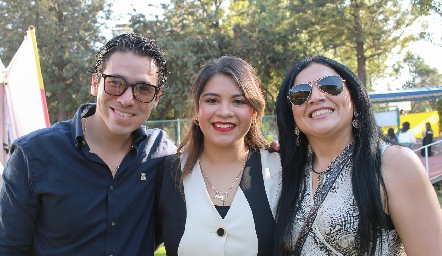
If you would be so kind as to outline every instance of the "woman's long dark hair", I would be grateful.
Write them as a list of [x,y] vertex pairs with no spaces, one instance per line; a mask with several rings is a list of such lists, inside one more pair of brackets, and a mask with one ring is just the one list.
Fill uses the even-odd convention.
[[406,121],[406,122],[403,123],[402,126],[401,132],[407,132],[410,128],[410,123]]
[[261,125],[264,114],[265,106],[265,100],[261,90],[259,82],[254,69],[249,63],[242,59],[234,56],[224,56],[218,59],[209,60],[200,70],[191,88],[192,102],[188,113],[189,117],[188,130],[178,148],[178,152],[184,152],[188,153],[188,157],[183,169],[179,185],[181,189],[184,180],[191,172],[203,150],[204,140],[204,135],[199,126],[194,121],[199,109],[199,101],[202,93],[208,81],[213,77],[220,74],[225,75],[233,79],[239,88],[243,93],[248,103],[257,114],[256,123],[251,126],[244,139],[246,147],[252,151],[262,148],[268,148],[268,144],[261,131]]
[[294,80],[301,71],[313,63],[321,64],[332,69],[341,76],[344,80],[358,115],[359,128],[353,128],[352,132],[355,138],[355,144],[353,156],[352,182],[354,195],[359,212],[359,223],[356,241],[359,241],[360,255],[373,255],[377,245],[375,242],[382,233],[381,227],[386,227],[387,219],[381,197],[381,188],[386,197],[386,192],[381,170],[381,154],[379,148],[379,130],[374,117],[366,89],[361,82],[349,68],[331,59],[321,56],[304,59],[297,63],[286,76],[278,95],[276,108],[282,170],[282,188],[277,210],[277,223],[275,235],[275,255],[289,255],[295,243],[292,232],[294,223],[294,218],[299,211],[299,202],[303,199],[305,188],[305,183],[304,169],[307,162],[308,142],[307,137],[301,131],[300,135],[300,144],[296,146],[296,136],[294,132],[295,124],[291,104],[287,97],[289,89],[294,85]]

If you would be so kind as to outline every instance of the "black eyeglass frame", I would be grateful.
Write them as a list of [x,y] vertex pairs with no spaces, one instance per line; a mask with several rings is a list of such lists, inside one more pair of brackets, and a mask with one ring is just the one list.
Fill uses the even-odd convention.
[[[291,87],[289,90],[287,97],[290,103],[296,106],[300,106],[307,102],[311,95],[313,83],[315,83],[318,87],[318,89],[322,92],[332,96],[337,96],[341,94],[344,88],[345,84],[345,80],[340,77],[341,76],[335,75],[330,75],[332,76],[327,76],[319,78],[310,82],[297,84]],[[292,100],[290,95],[293,94],[292,89],[298,86],[309,86],[310,88],[308,96],[305,99],[301,104],[295,104]],[[319,82],[324,79],[330,77],[338,77],[341,82],[341,84],[337,85],[333,85],[337,87],[337,91],[332,93],[320,87],[327,86],[325,85],[321,85]],[[308,91],[303,91],[306,92]]]
[[[103,78],[103,88],[105,93],[112,96],[120,96],[124,94],[129,87],[132,87],[132,93],[135,100],[142,103],[149,103],[153,101],[158,94],[161,89],[162,91],[162,87],[157,86],[150,84],[146,82],[139,82],[132,84],[127,81],[126,78],[116,75],[109,75],[102,73],[98,73],[98,77],[99,76]],[[113,94],[106,91],[106,85],[105,81],[107,77],[117,78],[123,80],[126,84],[126,85],[123,90],[120,94]],[[135,88],[137,85],[141,85],[150,86],[154,88],[155,92],[151,100],[149,101],[145,101],[139,100],[136,96],[135,92]]]

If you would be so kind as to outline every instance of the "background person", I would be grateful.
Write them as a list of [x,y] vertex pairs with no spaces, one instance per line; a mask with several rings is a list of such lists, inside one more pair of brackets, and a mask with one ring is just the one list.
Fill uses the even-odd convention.
[[265,101],[260,89],[258,80],[252,67],[242,59],[230,56],[225,56],[215,60],[211,60],[204,65],[196,78],[191,91],[192,103],[189,115],[191,121],[189,129],[179,148],[182,153],[165,158],[163,174],[160,170],[158,177],[157,244],[163,241],[168,255],[242,255],[271,255],[273,247],[274,212],[276,205],[280,180],[280,162],[278,153],[270,153],[266,149],[268,145],[259,128],[265,110]]
[[403,123],[398,135],[398,140],[401,145],[409,148],[412,149],[413,144],[417,143],[416,142],[416,138],[415,138],[414,134],[410,128],[410,123],[406,121],[406,122]]
[[304,59],[297,63],[286,76],[277,99],[277,123],[278,127],[282,170],[282,188],[277,212],[276,245],[275,255],[405,255],[440,255],[442,249],[442,213],[436,194],[420,161],[414,152],[406,148],[389,144],[379,139],[379,132],[365,87],[350,69],[335,61],[321,56]]
[[[434,133],[432,129],[431,124],[428,122],[426,122],[426,128],[422,135],[422,146],[425,146],[430,144],[433,143],[433,137]],[[428,146],[430,147],[427,147],[428,156],[432,156],[432,146]],[[426,156],[425,152],[425,148],[423,149],[421,149],[421,156]]]
[[395,133],[393,128],[389,128],[387,132],[387,136],[393,141],[397,143],[399,143],[398,139]]
[[163,53],[153,40],[134,34],[124,34],[111,39],[97,54],[95,64],[92,68],[91,92],[96,98],[96,104],[85,104],[80,107],[73,119],[57,123],[50,127],[33,132],[16,140],[11,147],[11,154],[3,174],[4,184],[0,192],[0,255],[154,255],[154,223],[153,214],[155,174],[164,157],[176,151],[176,147],[167,139],[164,131],[157,129],[147,130],[142,126],[158,103],[166,83],[167,68]]

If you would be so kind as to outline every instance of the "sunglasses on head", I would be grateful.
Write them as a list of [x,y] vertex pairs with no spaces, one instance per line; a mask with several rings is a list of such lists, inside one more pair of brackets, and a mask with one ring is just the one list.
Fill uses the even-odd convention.
[[313,82],[317,84],[319,90],[324,93],[335,96],[339,95],[343,90],[343,85],[344,80],[340,77],[336,75],[331,76],[327,76],[307,83],[303,83],[295,85],[290,89],[287,97],[293,105],[297,106],[301,105],[308,100],[311,94]]

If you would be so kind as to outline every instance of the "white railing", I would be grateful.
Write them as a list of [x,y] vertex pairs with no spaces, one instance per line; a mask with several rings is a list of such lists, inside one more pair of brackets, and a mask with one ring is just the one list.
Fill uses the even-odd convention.
[[[437,145],[439,146],[438,144],[442,143],[442,140],[438,140],[430,144],[414,149],[412,150],[418,154],[420,154],[421,153],[417,151],[419,151],[422,149],[426,150],[425,151],[425,167],[428,175],[429,175],[429,171],[428,154],[428,147]],[[433,155],[436,154],[440,153],[440,149],[438,148],[433,147],[432,150]]]

